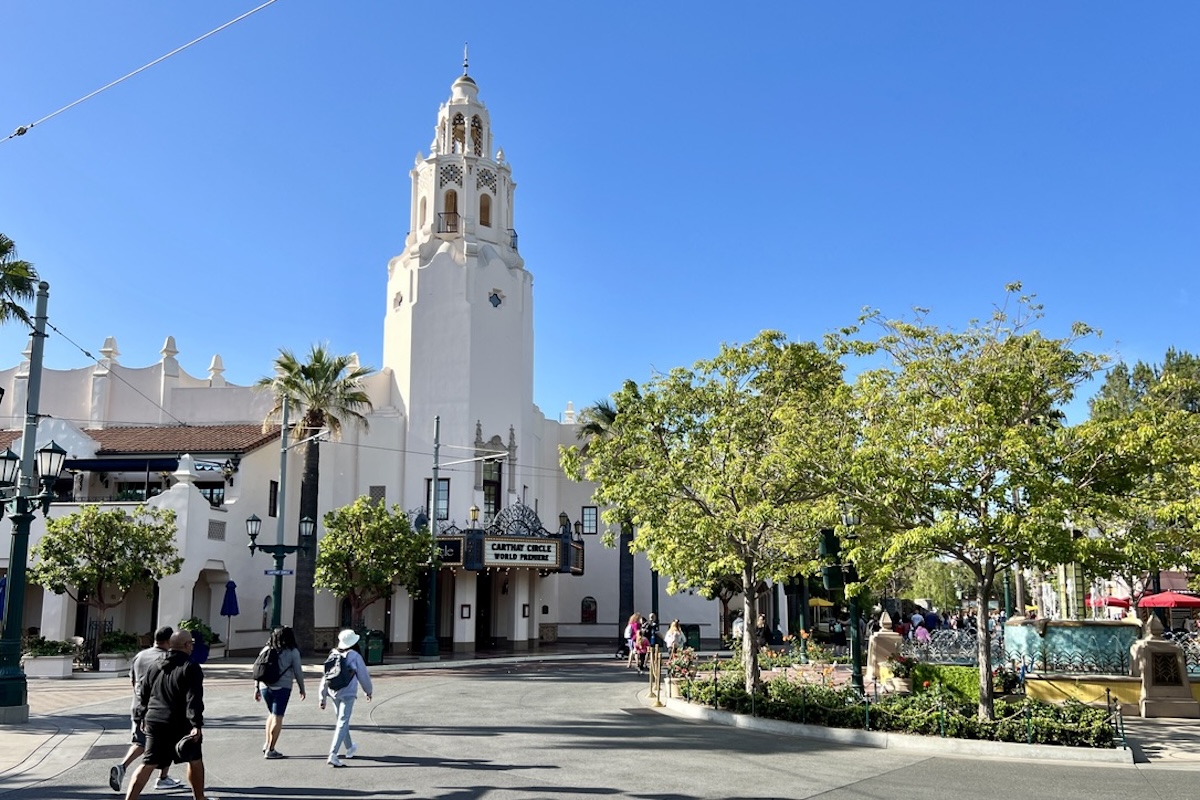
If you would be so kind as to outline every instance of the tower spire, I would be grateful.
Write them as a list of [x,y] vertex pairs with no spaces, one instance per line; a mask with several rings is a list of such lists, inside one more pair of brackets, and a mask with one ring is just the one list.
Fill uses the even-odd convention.
[[468,55],[468,47],[469,43],[465,42],[464,45],[463,70],[463,75],[466,76],[468,75],[468,66],[469,62]]

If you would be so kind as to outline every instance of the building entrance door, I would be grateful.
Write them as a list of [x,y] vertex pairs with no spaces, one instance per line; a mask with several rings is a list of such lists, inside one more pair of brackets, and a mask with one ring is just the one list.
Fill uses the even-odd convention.
[[495,649],[495,637],[492,631],[493,609],[492,605],[493,589],[493,576],[486,572],[480,572],[477,577],[476,588],[475,642],[477,650],[490,650]]

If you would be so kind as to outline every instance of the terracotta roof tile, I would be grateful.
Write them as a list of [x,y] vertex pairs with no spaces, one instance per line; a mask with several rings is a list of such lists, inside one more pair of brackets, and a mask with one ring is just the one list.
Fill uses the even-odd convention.
[[[206,426],[139,426],[86,429],[82,432],[100,444],[96,455],[114,455],[140,453],[166,454],[243,453],[257,448],[279,437],[279,425],[271,426],[265,434],[260,424],[225,424]],[[0,430],[0,447],[9,446],[23,434],[20,430]]]

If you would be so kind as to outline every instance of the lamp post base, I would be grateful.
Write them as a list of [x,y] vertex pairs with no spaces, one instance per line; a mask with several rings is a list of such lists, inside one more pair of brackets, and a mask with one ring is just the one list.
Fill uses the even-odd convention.
[[6,676],[0,677],[0,725],[7,724],[22,724],[29,721],[29,710],[27,688],[27,681],[24,675]]

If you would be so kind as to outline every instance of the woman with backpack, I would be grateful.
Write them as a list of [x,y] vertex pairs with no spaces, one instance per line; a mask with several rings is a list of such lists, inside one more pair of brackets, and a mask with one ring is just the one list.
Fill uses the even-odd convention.
[[372,699],[373,685],[365,663],[356,647],[360,637],[352,629],[339,632],[337,646],[330,653],[325,662],[319,693],[321,710],[325,710],[327,697],[332,698],[336,714],[335,729],[331,743],[327,763],[334,768],[346,766],[339,756],[341,746],[346,746],[345,758],[352,759],[359,748],[353,743],[350,731],[350,720],[360,684],[369,703]]
[[301,657],[292,628],[284,626],[274,629],[267,644],[256,659],[253,669],[255,680],[255,701],[263,700],[268,712],[263,749],[264,757],[268,759],[285,758],[276,748],[294,680],[301,700],[306,698]]

